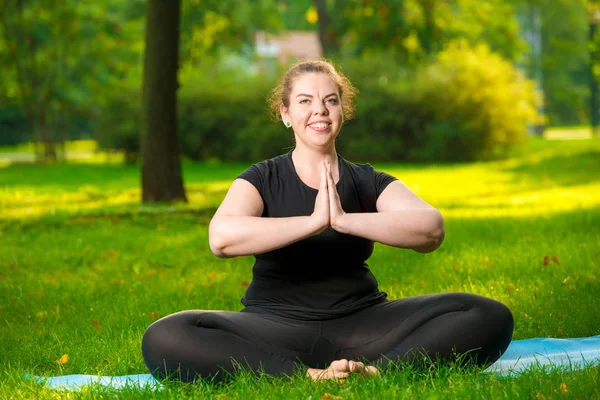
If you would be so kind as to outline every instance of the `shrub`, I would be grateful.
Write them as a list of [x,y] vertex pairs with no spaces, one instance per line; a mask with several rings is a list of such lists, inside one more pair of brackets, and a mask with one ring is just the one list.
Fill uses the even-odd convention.
[[128,88],[130,89],[122,89],[118,92],[112,93],[107,100],[106,104],[100,112],[100,116],[95,127],[96,132],[95,137],[100,148],[105,149],[120,150],[125,152],[125,161],[129,163],[135,162],[138,158],[139,148],[140,126],[141,122],[140,111],[141,106],[139,89]]
[[[440,53],[432,63],[418,71],[408,71],[390,58],[379,56],[338,63],[360,91],[355,120],[346,121],[338,141],[338,151],[346,158],[353,161],[467,161],[497,157],[525,137],[528,123],[535,122],[537,117],[535,109],[537,99],[532,82],[525,80],[510,63],[483,46],[471,48],[456,42]],[[254,162],[281,154],[293,146],[293,133],[281,124],[269,121],[267,99],[270,90],[276,83],[274,77],[233,71],[205,70],[184,77],[178,96],[178,129],[183,155],[196,160],[213,160]],[[105,148],[120,148],[132,153],[138,152],[139,132],[139,89],[115,93],[104,110],[102,120],[98,125],[100,144]]]
[[532,81],[526,80],[512,64],[489,50],[487,46],[482,44],[470,49],[464,42],[452,42],[446,49],[439,53],[435,61],[417,74],[413,91],[413,98],[416,104],[428,117],[420,133],[414,132],[414,146],[409,152],[408,159],[423,160],[432,159],[454,161],[466,161],[495,158],[504,154],[509,148],[525,139],[528,125],[539,123],[541,118],[537,113],[536,108],[540,100]]

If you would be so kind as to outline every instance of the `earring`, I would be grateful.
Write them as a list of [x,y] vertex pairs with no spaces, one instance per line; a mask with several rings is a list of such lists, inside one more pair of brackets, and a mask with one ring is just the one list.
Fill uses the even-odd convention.
[[289,127],[291,124],[292,123],[288,121],[286,125]]

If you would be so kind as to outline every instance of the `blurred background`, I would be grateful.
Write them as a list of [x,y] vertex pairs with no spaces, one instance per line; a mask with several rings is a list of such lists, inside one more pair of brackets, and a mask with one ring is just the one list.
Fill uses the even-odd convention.
[[[580,0],[256,0],[182,0],[180,9],[177,108],[177,129],[182,155],[189,160],[253,162],[280,154],[293,143],[280,124],[270,122],[265,100],[283,71],[295,60],[325,57],[333,61],[361,91],[356,118],[345,123],[337,150],[352,161],[389,162],[473,161],[505,158],[511,148],[531,137],[579,139],[593,136],[598,122],[597,83],[600,70],[598,54],[600,13],[597,2]],[[0,0],[0,163],[31,162],[46,163],[91,159],[132,163],[139,162],[145,30],[159,29],[155,20],[148,20],[145,0],[74,1],[70,0]]]

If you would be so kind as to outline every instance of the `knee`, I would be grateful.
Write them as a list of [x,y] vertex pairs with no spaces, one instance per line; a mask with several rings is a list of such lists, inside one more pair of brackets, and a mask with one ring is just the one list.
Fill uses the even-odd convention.
[[152,370],[152,368],[160,364],[161,361],[165,352],[164,346],[168,341],[168,331],[165,326],[167,321],[164,318],[155,322],[147,328],[142,338],[142,354],[148,368]]
[[470,309],[484,325],[493,330],[498,332],[500,335],[512,337],[512,333],[514,328],[514,320],[513,315],[509,308],[504,304],[496,300],[479,295],[465,293],[462,294],[464,303],[468,304]]
[[512,331],[514,327],[514,320],[513,315],[509,308],[504,304],[498,301],[491,299],[490,298],[487,305],[485,311],[488,316],[489,320],[496,322],[497,325],[502,327],[505,329],[510,331],[512,336]]

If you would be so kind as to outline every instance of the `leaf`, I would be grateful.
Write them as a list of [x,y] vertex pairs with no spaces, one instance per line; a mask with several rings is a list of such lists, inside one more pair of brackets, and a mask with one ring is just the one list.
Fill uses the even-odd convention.
[[63,354],[56,362],[57,364],[62,365],[66,364],[69,360],[69,358],[68,354]]
[[568,393],[568,389],[565,383],[563,382],[561,382],[559,387],[560,387],[561,392],[564,394]]
[[549,262],[549,256],[544,256],[543,263],[544,266],[548,266]]
[[157,319],[161,318],[161,313],[157,311],[150,311],[152,312],[148,312],[148,314],[147,314],[149,318],[154,320]]
[[568,277],[566,278],[561,282],[564,284],[566,284],[571,278],[570,276],[566,276]]
[[93,327],[98,331],[100,326],[100,324],[98,320],[94,319],[92,322]]
[[245,281],[243,281],[242,283],[241,281],[241,286],[243,287],[247,287],[249,286],[249,282]]
[[560,261],[559,263],[557,256],[552,256],[552,261],[558,265],[560,265]]
[[322,400],[339,400],[343,399],[343,397],[334,395],[327,393],[326,393],[322,396]]

